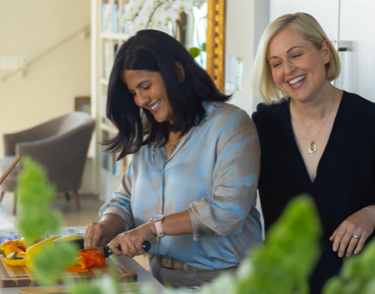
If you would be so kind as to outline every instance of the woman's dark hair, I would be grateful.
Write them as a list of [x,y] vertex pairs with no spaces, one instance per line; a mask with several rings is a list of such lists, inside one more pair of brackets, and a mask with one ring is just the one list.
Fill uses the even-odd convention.
[[[181,136],[185,135],[192,127],[198,125],[205,116],[205,112],[202,101],[228,101],[231,96],[224,95],[218,90],[209,75],[196,63],[191,55],[177,40],[165,33],[155,30],[142,30],[125,42],[120,48],[114,62],[109,81],[106,111],[107,117],[119,130],[117,136],[102,143],[107,146],[106,151],[113,153],[119,153],[118,160],[126,155],[137,152],[142,145],[153,143],[160,147],[166,144],[169,138],[169,131],[181,131]],[[164,80],[170,104],[176,115],[175,123],[171,124],[167,121],[161,123],[157,122],[149,110],[142,109],[135,104],[134,98],[121,78],[123,70],[145,70],[155,72],[160,72]],[[176,64],[177,61],[184,67],[185,75],[184,80],[180,81]],[[144,131],[147,127],[148,136],[144,137]]]

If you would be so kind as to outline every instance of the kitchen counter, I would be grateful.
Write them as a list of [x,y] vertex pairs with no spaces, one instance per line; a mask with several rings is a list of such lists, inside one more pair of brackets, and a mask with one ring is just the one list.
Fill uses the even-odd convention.
[[[153,289],[155,289],[157,293],[161,293],[164,288],[164,286],[159,283],[156,279],[137,262],[133,259],[122,256],[123,257],[119,257],[126,261],[126,262],[137,274],[137,280],[136,284],[141,286],[141,291],[144,287],[145,289],[145,285],[148,284],[152,285]],[[14,287],[15,288],[1,288],[0,286],[0,294],[18,294],[20,289],[25,287],[18,288]],[[85,229],[85,227],[71,227],[69,228],[80,229]],[[132,293],[136,293],[134,292],[122,292],[128,294]],[[60,287],[64,287],[62,286],[53,286],[53,288]],[[127,283],[121,283],[121,285],[127,285]],[[32,287],[35,288],[37,287]]]
[[[137,273],[138,280],[136,284],[140,285],[141,289],[144,288],[146,284],[151,284],[154,289],[157,290],[157,293],[161,293],[164,288],[153,276],[134,260],[126,257],[120,257],[125,260],[128,265]],[[0,294],[18,294],[20,288],[0,288]],[[136,293],[134,292],[122,292],[128,294],[132,293]],[[53,288],[58,287],[64,287],[62,286],[53,286]],[[127,285],[127,283],[121,283],[121,285]]]

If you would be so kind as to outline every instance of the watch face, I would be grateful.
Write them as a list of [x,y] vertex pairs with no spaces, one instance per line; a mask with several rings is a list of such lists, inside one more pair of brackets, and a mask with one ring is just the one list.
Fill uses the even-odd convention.
[[153,221],[158,221],[162,220],[164,216],[162,215],[154,215],[156,216],[152,216],[151,219]]

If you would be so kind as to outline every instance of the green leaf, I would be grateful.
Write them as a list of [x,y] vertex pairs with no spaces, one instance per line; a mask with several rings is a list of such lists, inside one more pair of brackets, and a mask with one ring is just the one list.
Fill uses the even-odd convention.
[[202,42],[201,51],[206,51],[206,42],[204,42],[203,44]]
[[47,175],[42,166],[34,161],[29,157],[24,157],[21,162],[23,167],[18,176],[18,183],[16,191],[20,198],[20,205],[21,215],[18,221],[18,228],[22,236],[26,238],[29,243],[32,243],[35,237],[40,236],[45,236],[48,230],[52,230],[53,232],[57,232],[61,226],[62,222],[62,217],[60,212],[56,209],[51,209],[51,205],[56,195],[56,190],[49,182]]
[[74,243],[66,242],[56,242],[56,243],[44,246],[42,251],[38,252],[34,257],[34,262],[33,267],[34,269],[33,274],[38,283],[44,285],[55,285],[58,279],[62,277],[64,270],[68,265],[73,263],[77,255],[77,247]]
[[309,293],[308,279],[320,255],[319,240],[321,233],[321,229],[319,217],[313,200],[308,196],[300,196],[289,202],[286,208],[281,216],[274,225],[270,228],[266,237],[265,249],[259,248],[251,251],[251,255],[248,256],[247,260],[252,266],[250,275],[247,280],[242,278],[239,282],[239,289],[238,293],[256,293],[258,294],[279,293],[281,288],[284,293],[298,293],[300,294]]
[[195,47],[191,47],[190,49],[189,47],[189,52],[193,57],[194,58],[195,58],[200,55],[201,51],[199,48]]

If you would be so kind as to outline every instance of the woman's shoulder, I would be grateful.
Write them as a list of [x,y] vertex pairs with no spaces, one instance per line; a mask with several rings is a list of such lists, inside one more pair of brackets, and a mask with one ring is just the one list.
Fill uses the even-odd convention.
[[271,104],[261,103],[258,104],[256,110],[252,115],[253,120],[257,126],[263,122],[274,122],[281,119],[281,120],[286,118],[285,113],[286,115],[289,108],[289,98],[283,98],[280,102]]
[[239,107],[231,103],[223,102],[217,102],[213,103],[213,107],[211,112],[208,118],[214,123],[220,123],[223,127],[225,126],[229,127],[235,125],[239,127],[244,126],[252,125],[253,124],[251,119],[247,112]]
[[356,108],[360,110],[362,109],[367,111],[373,114],[375,114],[375,103],[357,94],[352,93],[344,91],[343,97],[348,103],[348,107],[352,109],[352,110],[356,109]]
[[[342,113],[344,113],[346,118],[349,119],[357,124],[362,125],[375,126],[375,103],[371,101],[356,94],[344,91],[342,103]],[[375,130],[372,126],[371,129]]]

